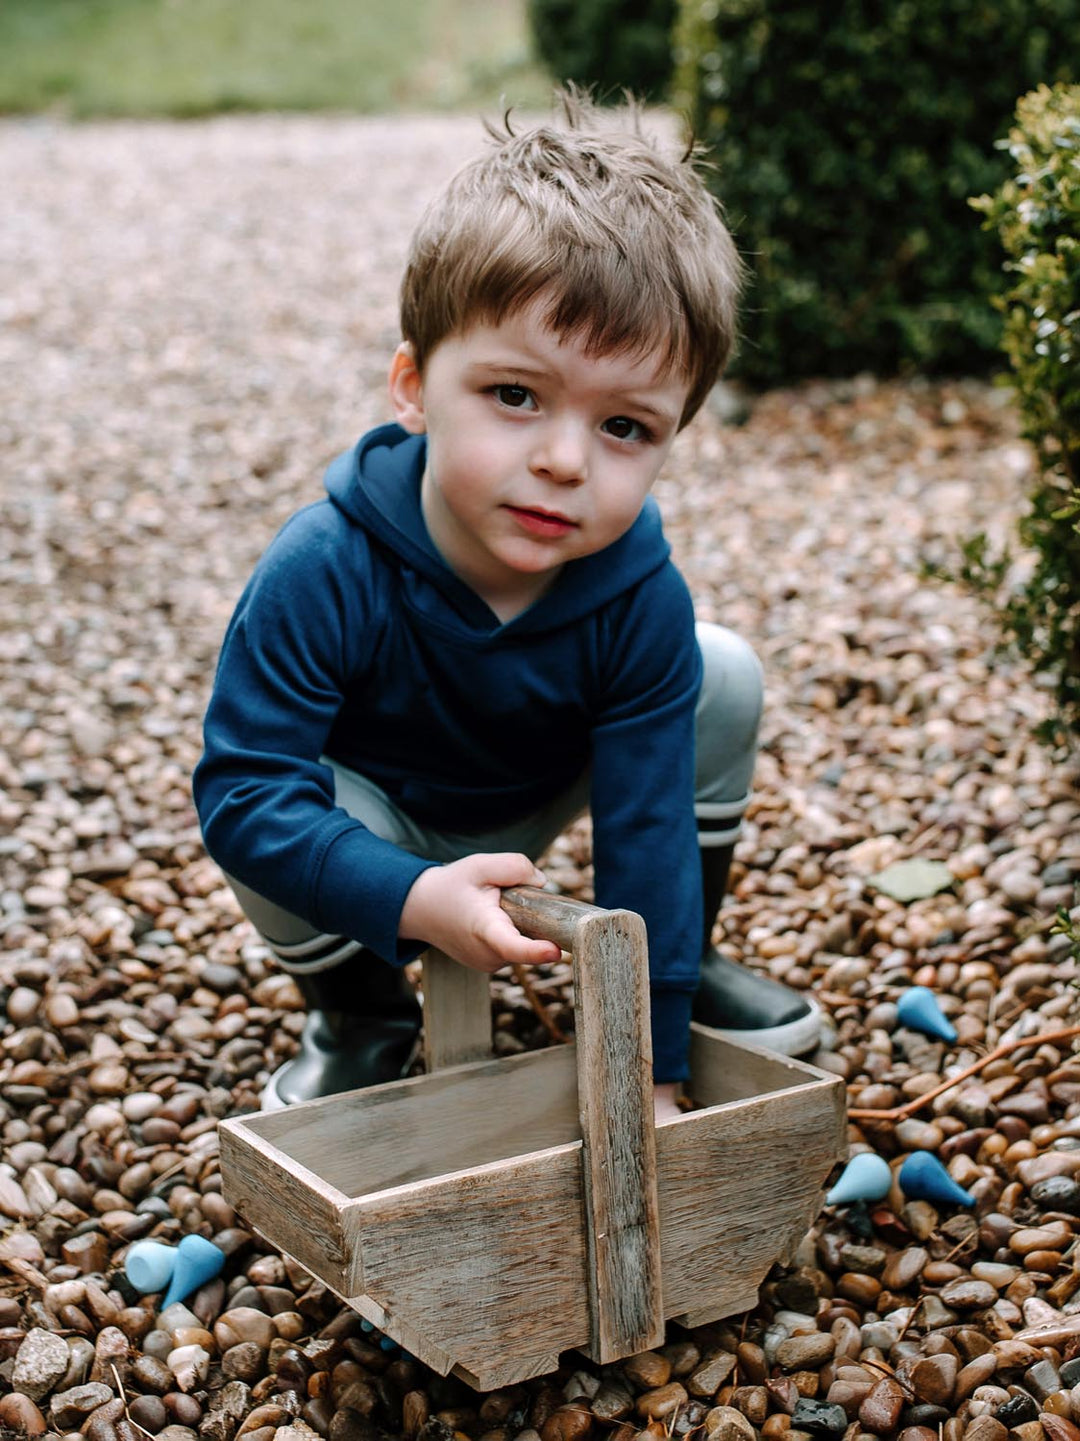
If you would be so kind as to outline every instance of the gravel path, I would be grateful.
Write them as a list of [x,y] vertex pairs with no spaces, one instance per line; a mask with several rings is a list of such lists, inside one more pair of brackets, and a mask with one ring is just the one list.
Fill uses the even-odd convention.
[[[429,193],[482,142],[472,119],[259,118],[189,124],[0,123],[6,210],[0,237],[0,948],[0,1426],[91,1437],[364,1437],[584,1438],[708,1432],[725,1440],[843,1434],[968,1441],[1080,1441],[1073,1232],[1080,1206],[1080,1067],[1068,1041],[1016,1050],[900,1123],[866,1122],[852,1142],[896,1162],[914,1148],[935,1151],[977,1202],[971,1214],[893,1195],[870,1211],[832,1209],[747,1318],[673,1337],[665,1351],[601,1374],[574,1356],[556,1377],[484,1399],[378,1347],[332,1298],[246,1233],[219,1193],[215,1120],[253,1107],[267,1070],[292,1048],[302,1019],[292,984],[274,973],[202,851],[188,789],[215,652],[240,586],[280,522],[319,492],[322,464],[385,414],[384,374],[396,338],[395,291],[408,233]],[[1078,776],[1030,738],[1048,693],[994,653],[993,620],[963,595],[922,578],[925,564],[955,560],[957,538],[980,528],[1002,537],[1017,512],[1031,462],[1006,395],[976,382],[879,384],[868,378],[769,393],[742,425],[722,424],[718,402],[681,438],[658,497],[701,614],[736,627],[759,648],[769,679],[763,753],[725,929],[730,950],[823,997],[834,1032],[818,1061],[847,1079],[852,1107],[884,1108],[917,1098],[1003,1040],[1071,1023],[1077,963],[1050,925],[1080,875]],[[219,1240],[230,1263],[169,1325],[125,1288],[117,1267],[130,1240],[196,1231]],[[948,865],[952,889],[902,905],[867,884],[887,864],[916,856]],[[934,987],[961,1034],[949,1050],[898,1025],[895,1001],[912,982]],[[514,985],[495,985],[499,1049],[544,1044],[545,1034]],[[589,895],[585,824],[559,840],[547,868],[569,891]],[[1051,1320],[1048,1345],[1015,1338]]]

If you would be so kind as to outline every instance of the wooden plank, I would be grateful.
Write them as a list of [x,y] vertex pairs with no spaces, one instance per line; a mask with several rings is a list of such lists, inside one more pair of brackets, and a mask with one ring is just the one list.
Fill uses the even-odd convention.
[[373,1319],[372,1303],[384,1318],[375,1322],[410,1350],[416,1334],[489,1389],[534,1375],[540,1360],[588,1340],[590,1333],[585,1245],[582,1222],[581,1143],[531,1152],[527,1156],[361,1198],[348,1206],[344,1221],[360,1241],[364,1303],[352,1292],[349,1302]]
[[811,1081],[829,1082],[829,1074],[803,1061],[759,1048],[730,1041],[717,1031],[694,1022],[691,1027],[691,1088],[694,1100],[705,1107],[740,1099],[769,1094]]
[[490,979],[487,974],[462,965],[433,947],[423,954],[423,1038],[425,1066],[428,1073],[441,1069],[490,1057],[492,1050]]
[[590,1356],[603,1364],[663,1344],[664,1334],[649,1010],[647,943],[643,920],[630,911],[606,911],[522,887],[505,893],[502,903],[522,933],[553,940],[573,952],[578,1091],[583,1143],[583,1172],[591,1323]]
[[737,1101],[688,1115],[656,1130],[665,1314],[695,1325],[745,1310],[756,1303],[757,1291],[774,1262],[789,1259],[822,1207],[824,1182],[836,1161],[847,1156],[843,1084],[838,1077],[819,1075],[786,1091]]
[[601,1364],[662,1345],[664,1339],[648,985],[645,928],[641,918],[629,912],[609,912],[580,922],[574,952],[575,998],[579,1101],[583,1140],[583,1162],[592,1326],[590,1355]]
[[342,1209],[348,1199],[315,1171],[301,1166],[250,1127],[244,1117],[222,1121],[218,1129],[224,1197],[246,1223],[289,1254],[338,1293],[348,1288],[346,1278],[355,1275],[351,1247],[342,1224]]
[[244,1119],[246,1129],[277,1149],[285,1168],[305,1168],[351,1198],[580,1139],[574,1047],[560,1046],[507,1058],[481,1062],[327,1098]]

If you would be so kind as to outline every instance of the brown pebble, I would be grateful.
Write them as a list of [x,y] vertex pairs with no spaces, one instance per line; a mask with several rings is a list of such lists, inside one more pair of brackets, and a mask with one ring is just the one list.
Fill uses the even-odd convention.
[[739,1376],[743,1381],[754,1384],[763,1383],[768,1375],[768,1369],[763,1348],[751,1342],[742,1342],[737,1346],[736,1353]]
[[755,1430],[749,1421],[736,1408],[721,1406],[712,1409],[705,1415],[704,1424],[706,1435],[716,1441],[757,1441]]
[[1052,1222],[1046,1225],[1038,1227],[1019,1228],[1011,1234],[1008,1244],[1010,1249],[1016,1254],[1023,1256],[1036,1251],[1060,1251],[1073,1241],[1073,1229],[1063,1222]]
[[954,1392],[954,1401],[958,1404],[966,1400],[980,1386],[986,1384],[996,1371],[997,1362],[992,1350],[975,1357],[961,1368],[957,1376]]
[[43,1435],[48,1429],[46,1421],[39,1408],[29,1396],[14,1391],[0,1398],[0,1424],[29,1437],[37,1437]]
[[657,1352],[645,1352],[628,1358],[621,1363],[623,1373],[632,1384],[640,1390],[653,1390],[666,1385],[671,1378],[671,1363],[666,1357]]
[[924,1247],[910,1246],[890,1257],[882,1273],[881,1279],[884,1286],[891,1291],[903,1291],[915,1281],[929,1261],[929,1255]]
[[858,1421],[865,1430],[881,1435],[892,1432],[895,1428],[906,1401],[906,1395],[900,1384],[891,1377],[884,1377],[873,1385],[858,1408]]
[[963,1441],[1005,1441],[1010,1434],[1004,1424],[989,1415],[984,1415],[973,1418],[967,1425],[963,1434]]
[[863,1273],[847,1272],[839,1277],[836,1282],[836,1294],[853,1302],[858,1306],[868,1309],[873,1308],[883,1288],[882,1282],[872,1276]]
[[703,1399],[712,1398],[734,1370],[736,1359],[734,1355],[725,1351],[720,1351],[703,1361],[691,1374],[687,1379],[686,1386],[691,1396]]
[[637,1398],[636,1412],[639,1417],[646,1417],[653,1421],[663,1421],[689,1401],[685,1386],[677,1380],[669,1380],[668,1385],[660,1386],[653,1391],[647,1391]]
[[781,1342],[776,1351],[776,1362],[783,1370],[791,1371],[820,1366],[831,1359],[835,1351],[836,1341],[831,1334],[817,1332],[806,1335],[792,1336]]
[[230,1347],[221,1356],[221,1369],[226,1377],[251,1383],[258,1379],[262,1372],[266,1354],[263,1348],[251,1341],[244,1341]]
[[976,1280],[965,1276],[951,1281],[943,1287],[940,1293],[940,1298],[949,1308],[962,1311],[988,1308],[998,1300],[998,1292],[989,1282]]
[[1080,1428],[1064,1416],[1060,1416],[1044,1410],[1040,1415],[1039,1419],[1049,1441],[1080,1441]]
[[956,1355],[940,1354],[920,1358],[909,1368],[905,1367],[903,1377],[915,1392],[919,1400],[933,1405],[948,1406],[951,1402],[960,1364]]
[[734,1388],[730,1401],[730,1404],[740,1411],[754,1426],[760,1426],[769,1412],[769,1395],[764,1385],[748,1385]]
[[557,1409],[547,1418],[540,1430],[541,1441],[582,1441],[592,1433],[594,1419],[586,1407],[568,1404]]
[[790,1433],[791,1427],[791,1417],[784,1413],[775,1413],[766,1418],[761,1428],[761,1434],[768,1441],[780,1441]]
[[426,1393],[420,1390],[407,1392],[402,1401],[402,1429],[407,1441],[412,1441],[430,1417],[430,1405]]
[[157,1396],[145,1394],[133,1398],[128,1405],[128,1412],[132,1420],[138,1425],[155,1434],[165,1426],[168,1420],[168,1412],[163,1401]]

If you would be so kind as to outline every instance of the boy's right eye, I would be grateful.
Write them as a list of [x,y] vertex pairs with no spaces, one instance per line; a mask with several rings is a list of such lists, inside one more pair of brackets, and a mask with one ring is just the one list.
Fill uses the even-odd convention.
[[533,399],[531,393],[526,387],[509,384],[503,384],[493,387],[493,392],[500,404],[513,409],[525,409],[531,406]]

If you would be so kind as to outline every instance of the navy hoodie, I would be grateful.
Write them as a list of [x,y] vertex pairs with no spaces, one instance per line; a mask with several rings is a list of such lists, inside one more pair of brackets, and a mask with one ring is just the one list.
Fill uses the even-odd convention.
[[404,964],[418,949],[398,940],[399,914],[412,883],[432,863],[383,840],[335,805],[333,777],[321,755],[371,778],[415,821],[435,829],[484,832],[531,813],[566,789],[590,766],[596,903],[640,912],[649,935],[655,1079],[686,1079],[690,1009],[701,953],[702,903],[694,808],[694,712],[702,673],[690,596],[673,563],[651,498],[627,534],[597,554],[569,562],[537,602],[505,624],[448,568],[428,536],[419,503],[426,441],[389,424],[374,430],[327,468],[327,498],[296,513],[276,536],[243,592],[225,637],[205,726],[205,750],[194,776],[194,793],[207,848],[224,871],[322,931],[354,938],[392,964]]

